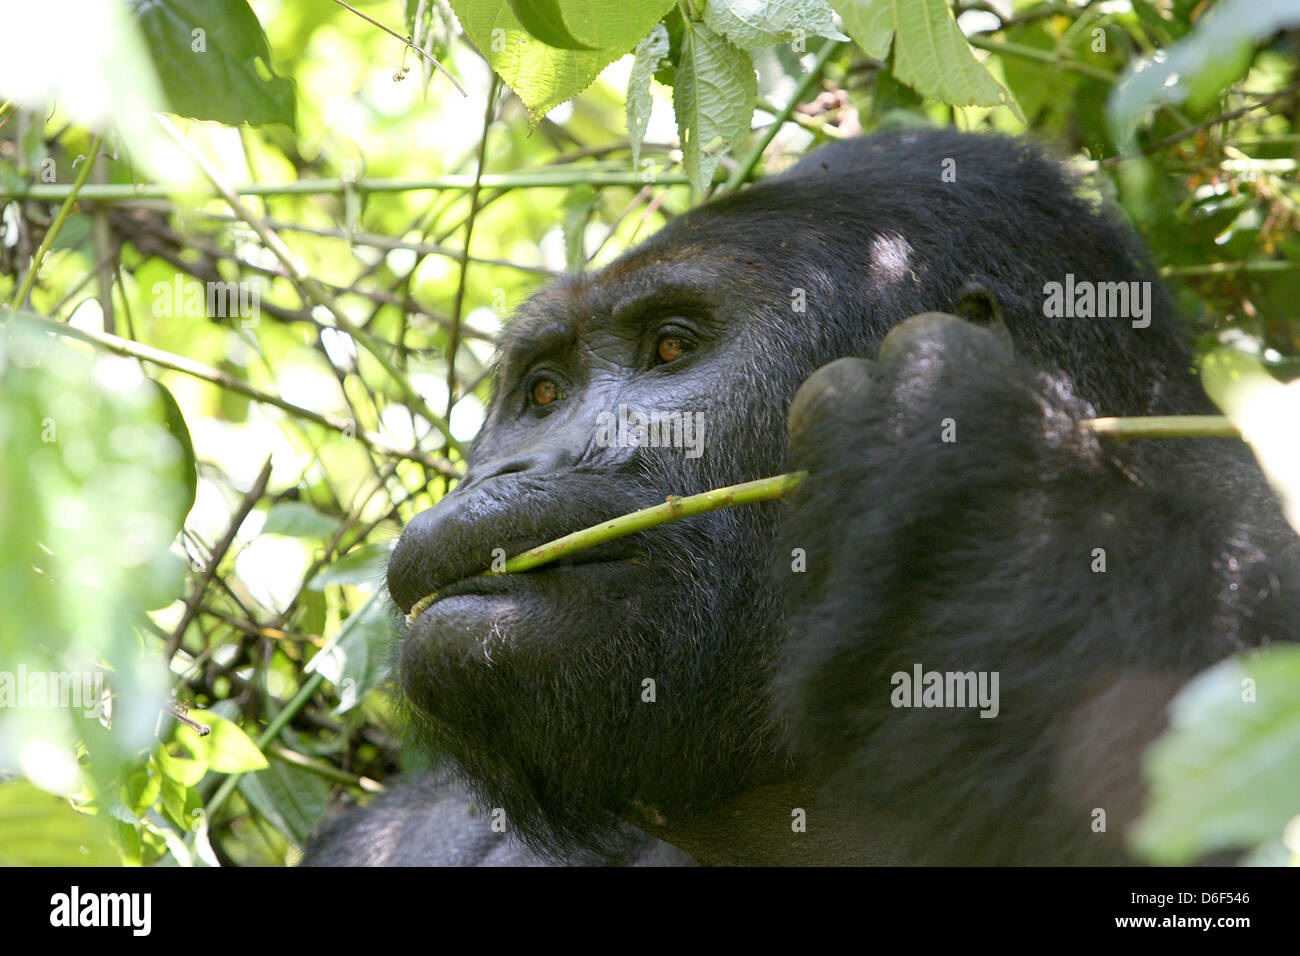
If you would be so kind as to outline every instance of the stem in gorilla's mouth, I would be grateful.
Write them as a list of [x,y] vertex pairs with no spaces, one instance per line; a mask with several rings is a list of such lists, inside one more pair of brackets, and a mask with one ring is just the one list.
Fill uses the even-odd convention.
[[[778,498],[798,486],[807,472],[794,472],[719,488],[687,497],[670,496],[664,503],[636,511],[569,534],[513,556],[505,562],[504,571],[488,571],[487,574],[518,573],[536,568],[572,554],[627,535],[683,518],[735,506]],[[441,591],[435,591],[418,600],[405,617],[409,625],[425,610],[438,600]]]
[[[507,560],[502,571],[485,571],[486,574],[518,573],[530,570],[614,539],[684,518],[725,508],[778,498],[798,486],[807,472],[794,472],[723,487],[687,497],[670,496],[665,503],[639,510],[566,535],[516,555]],[[1096,434],[1119,440],[1179,437],[1240,437],[1240,432],[1223,416],[1189,415],[1085,419],[1079,424]],[[406,617],[408,625],[438,600],[441,591],[434,591],[417,601]]]

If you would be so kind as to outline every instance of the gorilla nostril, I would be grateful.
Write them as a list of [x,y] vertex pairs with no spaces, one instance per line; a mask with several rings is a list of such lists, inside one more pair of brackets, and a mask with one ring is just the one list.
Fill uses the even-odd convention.
[[471,468],[457,490],[467,489],[487,481],[509,475],[535,474],[539,476],[557,473],[574,465],[578,456],[567,448],[549,447],[528,453],[490,461]]

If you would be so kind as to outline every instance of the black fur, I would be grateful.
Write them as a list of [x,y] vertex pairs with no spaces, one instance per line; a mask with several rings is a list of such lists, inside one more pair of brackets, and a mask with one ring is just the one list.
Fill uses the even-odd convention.
[[[499,357],[494,398],[460,486],[407,526],[389,565],[390,593],[403,611],[432,590],[448,590],[404,635],[397,669],[414,725],[435,753],[449,755],[481,807],[504,807],[513,834],[548,860],[628,859],[629,818],[673,839],[674,823],[702,818],[734,799],[783,785],[827,800],[840,817],[888,820],[888,841],[915,862],[1081,862],[1118,859],[1117,835],[1138,804],[1134,757],[1161,722],[1159,704],[1186,675],[1239,647],[1295,635],[1295,545],[1245,448],[1232,442],[1147,442],[1127,450],[1101,444],[1075,426],[1079,416],[1209,411],[1173,321],[1172,307],[1134,236],[1052,162],[1021,142],[935,131],[896,133],[814,152],[789,173],[694,211],[600,272],[564,280],[530,299],[510,326]],[[795,467],[814,470],[794,501],[715,512],[608,544],[568,563],[510,577],[473,577],[499,553],[509,554],[638,507]],[[1004,680],[1001,716],[983,721],[969,711],[891,709],[889,675],[917,663],[938,670],[999,670]],[[1042,287],[1069,274],[1092,281],[1153,281],[1152,324],[1140,330],[1124,319],[1046,319]],[[689,459],[679,449],[599,448],[596,415],[619,408],[705,413],[705,454]],[[914,313],[959,309],[972,288],[984,289],[1002,308],[997,334],[957,320],[924,319],[901,328],[877,364],[842,367],[813,380],[795,412],[793,459],[785,419],[797,387],[823,364],[842,356],[876,356],[886,332]],[[357,844],[399,827],[420,798],[399,797],[357,829]],[[655,342],[666,324],[693,348],[667,365],[653,365]],[[727,838],[726,818],[705,858],[747,859],[748,838]],[[537,373],[554,380],[565,396],[543,408],[526,401]],[[1088,826],[1098,805],[1119,823],[1099,839]],[[1107,549],[1108,573],[1089,571],[1095,547]],[[940,420],[955,419],[957,442],[940,443]],[[807,550],[808,571],[791,571],[791,549]],[[657,702],[641,701],[642,679],[656,680]],[[332,846],[347,847],[348,829],[334,826]],[[956,182],[940,177],[947,159],[955,160]],[[769,824],[789,831],[788,807]]]

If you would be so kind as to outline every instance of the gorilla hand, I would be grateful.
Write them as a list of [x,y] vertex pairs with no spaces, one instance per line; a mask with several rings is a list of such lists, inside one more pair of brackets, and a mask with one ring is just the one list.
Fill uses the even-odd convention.
[[[1255,607],[1226,624],[1205,575],[1234,550],[1247,574],[1249,545],[1189,487],[1151,487],[1078,423],[1093,410],[1072,397],[1067,379],[1026,367],[996,333],[951,316],[931,312],[902,322],[886,336],[876,361],[846,358],[822,367],[799,390],[789,415],[795,466],[809,470],[784,531],[786,549],[805,548],[808,572],[787,576],[791,637],[776,685],[776,706],[797,754],[814,764],[834,799],[904,820],[912,858],[921,862],[1037,863],[1113,861],[1122,857],[1121,834],[1140,808],[1139,754],[1162,727],[1164,705],[1183,680],[1247,640]],[[945,682],[932,697],[919,686],[933,671]]]

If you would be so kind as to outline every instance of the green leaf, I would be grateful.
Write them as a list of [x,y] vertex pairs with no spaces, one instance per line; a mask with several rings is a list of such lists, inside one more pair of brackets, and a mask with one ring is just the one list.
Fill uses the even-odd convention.
[[674,0],[564,0],[547,3],[562,12],[564,22],[589,49],[561,49],[541,41],[524,27],[507,0],[451,0],[451,5],[467,35],[511,89],[517,94],[535,119],[588,87],[604,67],[630,50],[673,5]]
[[267,764],[266,758],[253,741],[238,725],[209,711],[191,710],[188,715],[195,721],[210,726],[209,734],[201,737],[189,727],[182,725],[176,728],[176,739],[200,759],[205,760],[211,770],[222,773],[241,773],[265,768]]
[[112,845],[102,816],[91,816],[74,809],[65,798],[45,792],[27,781],[18,779],[0,785],[0,866],[112,866],[120,863],[119,855]]
[[834,27],[832,6],[825,0],[711,0],[704,9],[703,23],[742,49],[754,50],[782,43],[800,42],[810,35],[842,40],[850,39]]
[[893,74],[925,96],[956,106],[1008,106],[1021,121],[1025,118],[1013,96],[979,63],[952,15],[946,0],[832,0],[832,6],[840,15],[849,34],[868,55],[876,59],[886,59],[892,42],[894,51]]
[[1225,0],[1201,19],[1193,33],[1162,52],[1159,62],[1149,59],[1134,63],[1129,74],[1116,85],[1107,108],[1117,144],[1125,151],[1134,151],[1137,127],[1153,112],[1165,105],[1187,103],[1194,112],[1202,109],[1216,98],[1220,90],[1244,74],[1252,59],[1255,44],[1264,41],[1278,31],[1300,27],[1300,5],[1294,0]]
[[158,747],[151,756],[162,775],[186,788],[196,786],[208,770],[205,761],[174,756],[163,747]]
[[161,775],[151,772],[146,768],[131,773],[119,788],[119,797],[124,807],[137,817],[142,817],[153,805],[161,793]]
[[1300,532],[1300,454],[1296,439],[1296,422],[1300,420],[1300,380],[1284,384],[1273,377],[1256,356],[1231,346],[1224,346],[1209,353],[1202,361],[1202,379],[1207,393],[1241,431],[1282,503],[1285,517]]
[[305,502],[289,500],[276,503],[270,510],[262,530],[262,534],[275,534],[293,537],[321,537],[331,533],[338,528],[338,520],[321,513]]
[[187,794],[187,788],[175,780],[164,775],[159,777],[163,811],[172,822],[183,831],[187,831],[189,825],[186,812]]
[[270,50],[263,30],[245,0],[128,0],[156,69],[166,98],[173,112],[192,118],[217,121],[228,125],[282,123],[293,128],[295,120],[295,86],[292,80],[275,75],[270,68]]
[[178,404],[169,389],[156,380],[151,380],[162,404],[165,418],[164,424],[181,449],[182,461],[179,466],[186,490],[184,498],[177,503],[177,515],[176,530],[180,530],[194,503],[197,492],[197,459],[188,427]]
[[351,709],[387,675],[387,662],[391,656],[393,624],[383,602],[373,595],[362,607],[348,618],[335,638],[315,656],[305,669],[308,673],[318,671],[340,691],[341,702],[335,714],[342,714]]
[[749,131],[757,94],[756,73],[750,56],[701,22],[687,22],[683,35],[681,59],[676,68],[674,82],[674,101],[685,170],[696,193],[703,194],[712,182],[714,172],[723,155],[743,142]]
[[1269,651],[1232,658],[1203,673],[1183,689],[1171,705],[1169,731],[1148,751],[1145,770],[1151,786],[1146,811],[1131,835],[1137,852],[1160,864],[1186,864],[1211,851],[1257,844],[1278,838],[1288,821],[1300,813],[1300,648],[1275,644]]
[[640,41],[636,48],[633,66],[629,79],[626,100],[626,123],[631,147],[633,167],[639,169],[640,151],[650,120],[653,104],[650,88],[651,80],[661,61],[669,55],[670,40],[667,28],[661,23],[656,23],[647,36]]
[[585,238],[586,229],[601,194],[589,184],[581,183],[568,190],[563,201],[564,212],[562,222],[562,232],[565,240],[566,270],[572,273],[582,272],[586,263]]
[[315,591],[331,585],[374,585],[382,583],[386,566],[394,542],[372,542],[355,549],[323,569],[309,582],[308,587]]
[[241,777],[238,786],[240,791],[258,813],[299,846],[304,845],[326,807],[329,787],[315,774],[277,758],[265,770]]
[[[165,426],[159,394],[134,360],[92,353],[52,335],[33,319],[23,316],[0,323],[0,485],[4,529],[0,536],[0,606],[23,608],[23,614],[0,617],[0,671],[13,671],[20,663],[31,671],[80,671],[88,684],[107,682],[114,697],[112,730],[95,754],[94,772],[112,777],[116,759],[132,759],[139,748],[153,741],[157,713],[166,685],[166,670],[136,629],[146,608],[169,602],[178,594],[184,567],[170,550],[187,493],[182,448]],[[76,745],[99,725],[82,716],[91,703],[83,700],[76,709],[42,712],[27,708],[0,708],[0,747],[10,764],[52,789],[76,787],[68,778],[77,772]]]

